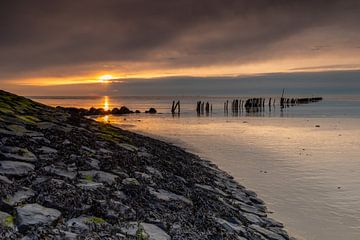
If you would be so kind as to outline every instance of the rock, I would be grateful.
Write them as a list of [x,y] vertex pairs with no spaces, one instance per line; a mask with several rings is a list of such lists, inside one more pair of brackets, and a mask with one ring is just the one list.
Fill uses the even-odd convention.
[[28,227],[36,225],[50,225],[60,218],[61,214],[61,212],[55,209],[47,208],[42,206],[38,204],[26,204],[26,205],[16,208],[17,215],[18,221],[18,226],[20,231],[26,230]]
[[253,224],[249,226],[251,227],[250,228],[256,231],[264,236],[269,239],[274,240],[286,240],[285,238],[280,235],[269,230],[261,227],[257,225]]
[[45,154],[56,154],[58,151],[55,149],[49,147],[43,146],[38,150]]
[[28,199],[34,196],[36,194],[30,189],[23,188],[25,189],[21,190],[20,190],[16,192],[13,196],[10,196],[4,199],[3,200],[4,203],[10,206],[15,206],[24,202]]
[[239,201],[234,200],[233,199],[232,204],[237,207],[241,210],[245,212],[254,214],[262,217],[266,217],[267,216],[265,212],[264,212],[260,209],[250,205],[248,205],[244,203]]
[[151,176],[145,173],[141,172],[134,172],[135,177],[138,179],[143,180],[147,182],[152,182],[152,180]]
[[79,239],[78,234],[76,234],[71,232],[65,231],[61,231],[60,229],[60,235],[62,240],[75,240]]
[[71,219],[66,222],[66,225],[69,229],[72,232],[80,234],[89,230],[90,229],[88,225],[87,225],[85,221],[85,217],[83,215],[82,217],[74,218]]
[[140,151],[137,153],[138,157],[147,158],[152,158],[153,156],[153,155],[145,151]]
[[140,184],[137,179],[133,178],[127,178],[123,180],[122,183],[124,185],[140,185]]
[[120,143],[117,145],[129,151],[134,152],[138,150],[139,149],[135,146],[128,144],[124,143]]
[[156,197],[161,200],[166,201],[173,201],[171,200],[177,201],[181,201],[186,203],[190,205],[193,205],[193,203],[192,201],[188,199],[183,196],[179,195],[176,194],[162,189],[156,190],[150,187],[149,188],[149,192]]
[[1,212],[0,210],[0,226],[2,226],[8,228],[14,228],[14,223],[13,216],[10,215],[4,212]]
[[96,159],[92,158],[91,158],[87,161],[91,167],[97,170],[100,170],[99,163],[100,165],[100,161]]
[[152,167],[147,166],[146,169],[149,173],[156,177],[156,178],[163,179],[163,177],[162,173],[158,170]]
[[76,172],[68,171],[59,167],[57,167],[52,165],[50,166],[44,167],[44,170],[48,172],[49,173],[53,174],[70,179],[71,180],[75,179],[77,174]]
[[81,171],[79,172],[81,176],[88,180],[89,180],[97,182],[97,181],[103,183],[111,184],[115,183],[115,182],[118,177],[118,176],[107,172],[95,170],[90,170],[92,171]]
[[211,191],[211,192],[219,194],[223,196],[228,196],[228,194],[227,194],[221,190],[217,188],[207,185],[199,184],[195,184],[196,187],[209,191]]
[[38,159],[37,158],[33,153],[28,150],[24,148],[15,147],[3,146],[0,150],[1,150],[0,155],[3,155],[5,158],[19,160],[19,161],[34,162]]
[[71,219],[66,222],[66,225],[69,229],[72,232],[80,234],[90,230],[89,224],[103,224],[107,222],[103,219],[98,217],[90,216],[79,216],[81,217],[73,218]]
[[157,112],[158,111],[154,108],[150,108],[149,110],[145,111],[145,113],[156,114]]
[[91,182],[87,181],[83,181],[76,185],[76,186],[83,189],[88,190],[94,190],[100,188],[105,186],[101,183]]
[[163,230],[157,226],[152,224],[146,223],[129,222],[126,227],[121,228],[122,232],[129,236],[137,237],[137,239],[156,240],[171,240],[171,237]]
[[0,174],[16,176],[22,176],[27,175],[30,171],[34,171],[35,168],[33,164],[21,162],[11,161],[0,161]]
[[238,234],[243,233],[241,234],[245,234],[246,232],[245,228],[241,225],[240,226],[240,221],[236,221],[236,223],[230,222],[221,218],[215,218],[215,221],[228,231],[237,233]]
[[5,176],[1,175],[0,176],[0,182],[7,183],[8,184],[12,184],[13,182]]

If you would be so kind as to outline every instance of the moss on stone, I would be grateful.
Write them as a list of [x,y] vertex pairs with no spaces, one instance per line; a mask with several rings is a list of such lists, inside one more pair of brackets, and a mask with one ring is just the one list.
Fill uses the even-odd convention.
[[136,234],[136,239],[139,240],[148,240],[149,238],[149,236],[145,231],[141,224],[139,222],[138,227]]
[[93,176],[89,175],[85,175],[84,178],[86,180],[92,182],[93,180]]
[[14,225],[14,220],[13,216],[9,216],[5,218],[4,225],[6,227],[13,227]]
[[107,222],[102,218],[96,217],[88,217],[90,218],[86,218],[85,221],[86,222],[87,222],[98,224],[102,224]]

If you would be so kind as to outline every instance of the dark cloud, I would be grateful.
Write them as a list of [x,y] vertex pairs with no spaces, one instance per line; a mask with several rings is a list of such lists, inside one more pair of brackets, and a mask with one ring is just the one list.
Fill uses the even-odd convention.
[[356,47],[360,41],[357,34],[360,15],[359,0],[334,1],[316,0],[312,1],[300,0],[180,0],[33,0],[15,0],[1,2],[0,9],[0,77],[17,77],[23,75],[60,75],[73,72],[80,73],[97,68],[105,68],[104,64],[116,63],[112,68],[125,69],[133,64],[171,68],[232,63],[246,63],[280,55],[296,46],[285,46],[277,47],[278,43],[290,37],[309,30],[319,28],[340,28],[353,33],[352,38],[358,41]]

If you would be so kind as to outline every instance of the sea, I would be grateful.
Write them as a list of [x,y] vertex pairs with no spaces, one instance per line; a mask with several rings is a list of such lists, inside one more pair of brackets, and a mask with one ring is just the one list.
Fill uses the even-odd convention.
[[[298,239],[323,240],[360,239],[360,95],[331,95],[323,96],[323,101],[291,106],[283,108],[279,106],[279,96],[271,96],[275,101],[275,106],[266,102],[264,107],[255,111],[243,109],[233,112],[230,107],[233,99],[246,99],[245,97],[231,96],[105,96],[82,97],[78,96],[56,97],[52,96],[30,97],[36,101],[53,106],[91,108],[92,107],[110,109],[117,107],[126,106],[132,110],[140,110],[142,113],[118,116],[110,115],[93,117],[96,121],[107,122],[122,128],[159,139],[170,142],[217,164],[220,168],[229,173],[241,184],[254,191],[265,201],[272,217],[284,223],[289,234]],[[196,104],[199,100],[212,105],[212,112],[201,114],[196,113]],[[181,113],[171,114],[172,101],[180,101]],[[148,114],[143,112],[151,107],[155,108],[159,114]],[[229,100],[229,110],[224,112],[224,104]]]

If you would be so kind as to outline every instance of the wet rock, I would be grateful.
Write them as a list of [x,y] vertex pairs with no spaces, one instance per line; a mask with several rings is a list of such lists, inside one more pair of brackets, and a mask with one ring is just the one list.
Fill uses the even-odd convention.
[[34,162],[38,159],[37,158],[33,153],[28,150],[24,148],[14,147],[6,146],[4,146],[0,148],[1,151],[0,154],[1,155],[6,158],[11,159],[22,161],[30,162]]
[[89,225],[94,224],[103,224],[107,222],[104,219],[92,216],[79,216],[81,217],[73,218],[71,219],[66,222],[66,226],[68,227],[71,232],[80,234],[90,230],[90,229]]
[[262,217],[266,217],[267,215],[266,213],[259,209],[253,206],[248,205],[240,202],[236,202],[235,205],[236,206],[241,210],[244,212],[249,213],[251,213]]
[[118,176],[107,172],[95,170],[90,170],[92,171],[79,171],[80,175],[84,178],[92,181],[104,183],[111,184],[115,183],[115,182],[118,177]]
[[163,189],[156,190],[150,187],[149,188],[149,192],[160,200],[167,201],[181,201],[187,203],[185,204],[193,205],[193,202],[190,200],[184,197],[185,196],[178,195],[174,193],[167,191]]
[[162,179],[163,179],[163,177],[162,173],[158,170],[152,167],[147,166],[146,169],[149,173],[157,178]]
[[0,174],[16,176],[23,176],[27,175],[30,171],[34,171],[35,168],[33,164],[21,162],[13,161],[0,161]]
[[28,189],[24,188],[24,189],[17,191],[13,196],[9,196],[2,200],[4,203],[10,206],[15,206],[24,202],[28,199],[34,196],[36,194],[30,189]]
[[195,188],[196,187],[200,188],[204,190],[211,191],[211,192],[219,194],[223,196],[228,196],[228,194],[227,194],[221,190],[217,188],[207,185],[199,184],[195,184]]
[[123,180],[122,183],[124,185],[140,185],[140,184],[137,179],[133,178],[127,178]]
[[154,108],[150,108],[149,110],[145,111],[145,113],[156,114],[157,112],[158,111]]
[[135,146],[128,144],[124,143],[120,143],[117,145],[129,151],[134,152],[138,150],[139,149]]
[[83,181],[76,185],[76,186],[83,189],[88,190],[96,190],[96,189],[104,187],[103,183],[91,182],[87,181]]
[[152,224],[146,223],[129,222],[126,227],[121,228],[122,232],[129,236],[137,237],[137,239],[159,240],[170,240],[171,238],[166,232],[157,226]]
[[13,182],[5,176],[0,175],[0,182],[2,182],[8,184],[12,184]]
[[38,150],[40,151],[44,154],[56,154],[58,151],[55,149],[49,147],[43,146]]
[[58,220],[61,215],[61,212],[55,209],[47,208],[42,206],[38,204],[26,204],[26,205],[16,208],[17,215],[18,221],[18,226],[21,231],[26,230],[28,227],[36,225],[49,225],[53,224],[56,220]]
[[44,170],[49,173],[51,174],[55,174],[55,175],[67,178],[71,180],[75,179],[77,174],[76,172],[71,171],[67,171],[67,170],[60,167],[58,167],[51,165],[52,166],[48,166],[44,167]]
[[[3,212],[0,211],[0,226],[2,226],[6,228],[14,228],[14,223],[13,216],[10,215],[10,214]],[[0,231],[1,233],[1,229]]]
[[246,232],[245,228],[241,225],[240,221],[230,222],[224,219],[220,218],[215,218],[215,221],[219,224],[225,229],[228,231],[233,232],[240,234],[245,234]]
[[261,227],[257,225],[253,224],[249,226],[251,227],[250,228],[256,231],[264,236],[268,239],[275,240],[286,240],[285,238],[280,235],[269,230]]

